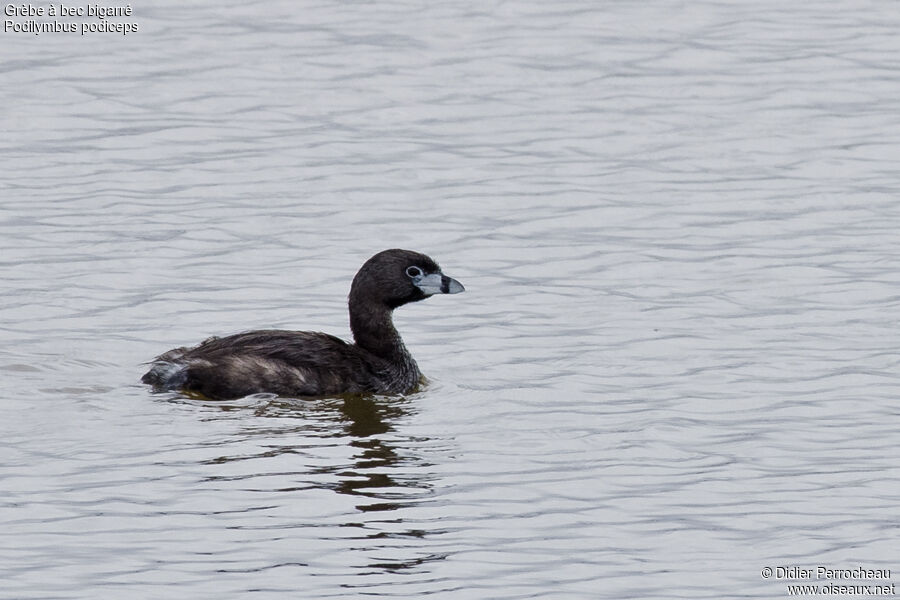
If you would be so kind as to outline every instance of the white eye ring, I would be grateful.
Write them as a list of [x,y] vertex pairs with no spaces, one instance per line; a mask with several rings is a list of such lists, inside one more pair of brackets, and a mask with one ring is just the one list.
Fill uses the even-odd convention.
[[411,266],[406,269],[406,274],[411,278],[421,277],[423,275],[423,271],[418,267],[414,266]]

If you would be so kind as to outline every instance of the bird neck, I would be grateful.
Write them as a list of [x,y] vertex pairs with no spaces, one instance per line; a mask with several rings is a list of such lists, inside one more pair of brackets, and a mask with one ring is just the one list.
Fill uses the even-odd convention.
[[355,341],[358,346],[379,357],[395,363],[403,363],[412,360],[399,334],[394,326],[392,318],[392,309],[382,304],[363,300],[351,295],[349,306],[351,330]]

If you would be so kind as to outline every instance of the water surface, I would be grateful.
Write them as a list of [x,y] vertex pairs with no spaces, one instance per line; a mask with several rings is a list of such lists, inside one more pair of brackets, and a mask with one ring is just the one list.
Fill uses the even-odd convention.
[[[513,3],[293,2],[145,3],[133,9],[141,31],[126,36],[0,35],[0,412],[0,597],[17,599],[301,597],[592,598],[771,598],[787,596],[786,582],[760,578],[764,566],[898,568],[896,509],[898,498],[900,226],[896,156],[900,155],[899,12],[889,3],[522,2]],[[164,350],[212,335],[268,327],[322,330],[348,338],[345,299],[353,273],[368,256],[388,246],[426,251],[467,287],[467,293],[403,307],[395,321],[431,383],[411,396],[311,402],[260,396],[222,404],[151,392],[138,383],[145,362]]]

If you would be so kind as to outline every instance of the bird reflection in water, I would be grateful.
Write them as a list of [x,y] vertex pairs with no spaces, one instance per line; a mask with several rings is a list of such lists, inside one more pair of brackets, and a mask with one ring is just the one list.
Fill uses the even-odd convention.
[[430,492],[430,485],[421,478],[410,476],[408,471],[400,477],[396,472],[397,467],[419,463],[421,459],[399,455],[397,447],[376,436],[394,431],[392,422],[408,413],[407,408],[395,398],[381,399],[370,397],[348,397],[340,408],[340,417],[344,424],[345,433],[351,437],[349,445],[357,450],[352,469],[324,467],[318,472],[333,472],[340,478],[334,488],[339,493],[359,496],[382,501],[356,505],[357,509],[364,512],[396,510],[412,503],[422,495]]
[[[428,472],[429,465],[415,449],[430,442],[428,438],[404,436],[395,429],[396,423],[413,412],[414,397],[352,396],[319,399],[312,401],[260,396],[227,402],[181,398],[175,402],[201,403],[205,407],[218,409],[207,418],[234,418],[247,422],[247,412],[251,410],[256,418],[241,433],[253,439],[265,438],[265,443],[252,455],[226,456],[210,461],[219,463],[292,454],[304,456],[302,470],[292,474],[303,482],[272,491],[298,493],[313,488],[328,489],[354,498],[357,515],[343,525],[361,530],[357,540],[369,540],[361,550],[377,550],[387,542],[395,552],[397,539],[419,539],[435,534],[435,530],[404,527],[403,509],[415,506],[433,494],[433,475]],[[402,571],[444,559],[447,555],[416,552],[414,556],[398,556],[367,563],[364,567],[380,571]],[[330,461],[326,465],[320,460],[309,461],[310,454],[317,446],[332,447],[337,440],[344,440],[353,451],[351,460]]]
[[[350,395],[339,398],[322,398],[311,401],[258,395],[231,402],[179,398],[193,404],[199,400],[205,407],[214,407],[239,418],[240,412],[251,409],[256,417],[265,417],[279,420],[290,419],[290,426],[261,427],[258,420],[243,432],[255,438],[267,436],[266,450],[259,457],[296,453],[300,450],[309,451],[310,444],[296,445],[299,436],[305,442],[326,439],[345,438],[355,451],[352,462],[319,466],[308,465],[308,474],[334,476],[328,484],[319,477],[311,478],[317,485],[342,493],[380,501],[356,505],[357,509],[364,512],[397,510],[430,493],[429,477],[421,473],[419,468],[427,465],[419,457],[396,446],[404,440],[393,434],[396,420],[409,414],[411,403],[407,397],[362,396]],[[243,455],[217,458],[216,462],[251,459],[256,457]],[[428,441],[422,437],[409,441],[418,444]],[[271,444],[273,438],[285,440],[285,444]]]
[[[363,530],[367,532],[363,537],[378,548],[383,540],[421,538],[437,533],[433,530],[403,528],[402,509],[413,506],[423,499],[432,495],[431,475],[422,472],[422,468],[430,466],[421,457],[396,445],[404,440],[396,438],[389,442],[383,438],[394,431],[394,423],[410,413],[411,402],[406,398],[362,397],[346,397],[337,414],[343,425],[345,435],[350,437],[349,446],[357,450],[352,468],[327,466],[314,470],[319,474],[334,474],[336,481],[331,488],[338,493],[364,498],[368,501],[356,505],[356,509],[372,516],[382,512],[387,519],[376,521],[368,520]],[[396,557],[366,564],[366,568],[377,571],[402,572],[447,558],[445,553],[418,553],[413,557]],[[406,441],[420,444],[429,441],[423,437]],[[377,522],[391,525],[376,527],[377,531],[370,530]],[[363,527],[362,523],[346,523],[351,527]]]

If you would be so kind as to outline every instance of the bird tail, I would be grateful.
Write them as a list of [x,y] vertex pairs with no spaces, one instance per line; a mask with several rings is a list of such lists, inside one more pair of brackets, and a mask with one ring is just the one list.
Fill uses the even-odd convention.
[[152,386],[157,390],[172,390],[179,389],[187,381],[187,364],[167,361],[158,361],[153,363],[149,371],[142,376],[141,381]]

